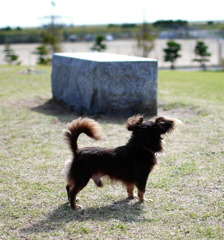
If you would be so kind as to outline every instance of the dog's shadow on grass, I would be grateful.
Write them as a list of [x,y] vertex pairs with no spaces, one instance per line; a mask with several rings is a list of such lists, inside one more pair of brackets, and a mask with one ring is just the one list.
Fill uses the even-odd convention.
[[150,219],[145,219],[143,215],[144,209],[144,204],[137,202],[130,204],[128,199],[123,199],[125,200],[117,201],[110,205],[101,207],[92,207],[84,209],[76,210],[71,209],[68,203],[62,204],[56,209],[52,212],[47,215],[45,219],[35,224],[34,224],[27,228],[22,229],[23,233],[48,232],[58,229],[63,228],[64,225],[70,222],[75,221],[82,222],[90,220],[92,221],[96,220],[97,221],[108,221],[112,219],[115,219],[125,223],[126,222],[150,222]]

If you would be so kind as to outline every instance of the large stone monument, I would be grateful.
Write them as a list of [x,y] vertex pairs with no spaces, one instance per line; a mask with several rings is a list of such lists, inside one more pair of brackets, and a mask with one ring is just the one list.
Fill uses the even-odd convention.
[[157,84],[158,72],[157,61],[152,59],[114,54],[102,53],[92,53],[58,53],[53,55],[52,85],[53,97],[66,103],[73,108],[78,113],[87,115],[98,114],[129,116],[140,113],[150,115],[157,115]]

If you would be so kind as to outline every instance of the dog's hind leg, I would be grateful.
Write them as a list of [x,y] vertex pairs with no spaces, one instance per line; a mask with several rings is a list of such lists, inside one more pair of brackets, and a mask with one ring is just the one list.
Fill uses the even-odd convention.
[[76,197],[78,193],[83,189],[81,188],[74,187],[70,192],[70,196],[71,198],[70,202],[72,210],[73,209],[81,209],[82,207],[76,204]]
[[69,185],[66,185],[67,195],[69,203],[71,200],[70,194],[70,190]]
[[128,199],[134,199],[134,184],[127,184],[126,186],[128,195]]
[[[69,185],[66,185],[67,195],[69,204],[71,202],[70,189]],[[76,202],[80,201],[79,200],[79,198],[76,198]]]
[[70,191],[70,200],[71,208],[74,209],[80,209],[83,207],[81,206],[76,204],[77,200],[78,202],[77,195],[87,184],[89,180],[89,178],[84,179],[86,180],[83,179],[83,180],[79,182],[80,181],[76,181],[75,186]]

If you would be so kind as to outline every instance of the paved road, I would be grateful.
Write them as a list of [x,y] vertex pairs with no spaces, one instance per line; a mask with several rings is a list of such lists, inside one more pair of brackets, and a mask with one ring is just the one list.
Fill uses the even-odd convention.
[[[137,48],[137,44],[135,40],[118,40],[114,41],[106,42],[107,48],[106,52],[121,54],[132,55],[132,56],[139,55],[139,51]],[[197,67],[198,63],[191,61],[194,57],[194,49],[197,39],[184,40],[180,40],[176,40],[176,42],[180,43],[182,47],[181,53],[181,57],[177,60],[175,65],[178,67],[188,66]],[[37,61],[37,56],[32,53],[39,44],[12,44],[11,46],[15,51],[23,65],[35,65]],[[159,67],[169,67],[171,63],[167,63],[163,61],[164,54],[163,50],[166,46],[167,39],[158,39],[155,43],[155,47],[148,57],[150,57],[158,60]],[[92,46],[93,46],[93,42],[77,42],[73,43],[62,43],[62,52],[89,52]],[[209,65],[213,66],[217,66],[219,62],[219,49],[217,40],[213,39],[209,39],[204,41],[208,46],[208,50],[211,54]],[[4,55],[3,51],[4,49],[4,45],[0,45],[0,64],[4,64]],[[224,40],[221,41],[222,49],[222,58],[224,58]]]

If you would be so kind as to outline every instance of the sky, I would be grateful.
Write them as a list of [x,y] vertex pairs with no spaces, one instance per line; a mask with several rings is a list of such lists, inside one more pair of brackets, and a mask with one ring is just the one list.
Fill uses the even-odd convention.
[[212,21],[224,20],[224,0],[214,0],[210,1],[202,0],[188,0],[184,1],[178,0],[113,0],[109,1],[105,0],[53,0],[55,6],[52,5],[52,0],[1,0],[0,17],[0,28],[8,26],[13,27],[32,27],[41,26],[44,24],[50,22],[48,16],[55,15],[61,17],[56,20],[60,23],[79,25],[88,25],[118,23],[141,23],[145,21],[150,23],[159,20],[178,20],[178,19],[190,21]]

